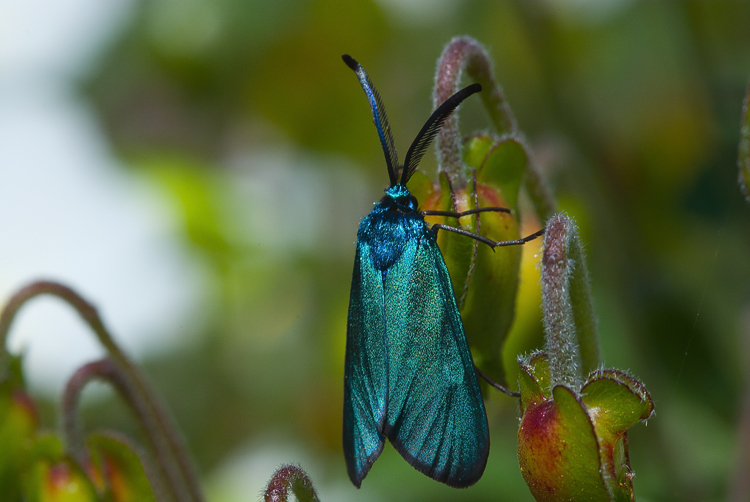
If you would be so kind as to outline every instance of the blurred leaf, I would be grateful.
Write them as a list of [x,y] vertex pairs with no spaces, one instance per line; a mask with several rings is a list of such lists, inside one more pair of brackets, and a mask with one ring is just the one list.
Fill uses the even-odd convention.
[[185,158],[162,156],[145,159],[141,164],[151,178],[155,180],[172,199],[180,214],[185,232],[192,243],[201,250],[218,258],[225,256],[231,251],[230,236],[222,209],[223,190],[219,178],[203,165]]
[[21,483],[22,475],[29,465],[31,449],[38,424],[38,415],[36,407],[22,386],[20,369],[21,357],[12,357],[11,366],[11,376],[0,384],[0,446],[0,489],[0,493],[9,500],[17,500],[21,493]]

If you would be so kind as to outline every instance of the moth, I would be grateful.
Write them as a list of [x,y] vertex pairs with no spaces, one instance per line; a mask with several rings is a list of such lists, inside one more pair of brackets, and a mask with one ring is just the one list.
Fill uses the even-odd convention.
[[447,268],[436,240],[437,231],[441,229],[458,232],[494,246],[522,244],[541,235],[542,231],[515,241],[496,242],[465,230],[440,224],[428,225],[424,215],[442,215],[456,218],[485,211],[510,211],[504,208],[481,208],[459,213],[420,210],[418,202],[406,186],[426,151],[445,121],[463,100],[482,90],[476,82],[455,93],[436,109],[413,140],[401,168],[383,102],[365,70],[348,54],[342,59],[356,74],[367,97],[386,161],[390,184],[383,197],[359,225],[349,305],[345,365],[343,445],[348,474],[354,485],[358,487],[382,451],[386,437],[413,468],[452,487],[467,487],[479,480],[485,468],[489,451],[489,432],[483,399]]

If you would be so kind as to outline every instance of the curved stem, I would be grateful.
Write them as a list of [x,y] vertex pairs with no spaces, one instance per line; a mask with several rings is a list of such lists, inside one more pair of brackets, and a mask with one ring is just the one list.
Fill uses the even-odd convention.
[[[72,306],[93,330],[98,339],[107,350],[115,364],[119,366],[125,376],[131,389],[138,394],[144,403],[148,421],[141,423],[152,436],[157,447],[155,454],[159,462],[165,462],[164,471],[172,474],[168,477],[174,491],[179,493],[185,488],[187,492],[182,500],[192,500],[199,502],[204,500],[196,472],[183,441],[176,429],[166,407],[148,382],[144,374],[129,359],[114,341],[105,327],[95,308],[71,289],[61,284],[49,281],[39,281],[26,286],[13,295],[0,315],[0,378],[7,373],[8,357],[6,342],[10,326],[18,311],[28,300],[43,294],[57,296]],[[178,471],[173,471],[176,464]]]
[[29,300],[40,295],[47,294],[59,297],[71,305],[92,329],[99,340],[118,362],[123,361],[127,362],[127,359],[106,330],[94,307],[87,302],[71,289],[61,284],[49,281],[40,281],[29,284],[11,297],[0,315],[0,346],[2,350],[0,354],[0,371],[5,372],[7,367],[7,360],[8,356],[6,344],[10,326],[20,308]]
[[78,421],[77,413],[80,395],[84,387],[93,379],[97,378],[107,380],[108,376],[107,366],[113,366],[110,359],[104,359],[84,365],[79,368],[67,382],[64,390],[61,404],[62,412],[62,430],[66,451],[83,467],[88,461],[83,436]]
[[[89,382],[95,379],[106,381],[113,385],[134,412],[139,423],[144,424],[150,421],[148,407],[119,366],[108,357],[85,365],[78,369],[66,384],[62,400],[62,427],[66,450],[83,468],[89,460],[78,418],[78,404],[82,390]],[[152,490],[157,500],[161,501],[178,500],[185,500],[186,494],[173,491],[176,472],[165,472],[165,466],[169,465],[169,459],[159,459],[154,470],[146,459],[141,458],[141,462],[151,485]],[[155,437],[150,432],[154,427],[141,426],[152,452],[163,450],[163,446],[155,444]]]
[[[448,44],[439,59],[433,95],[434,108],[438,106],[458,91],[460,79],[464,70],[468,71],[472,78],[482,85],[483,91],[480,95],[494,125],[502,133],[509,133],[516,130],[516,124],[501,89],[493,78],[490,60],[484,48],[475,40],[469,37],[456,37]],[[468,175],[464,172],[461,154],[461,138],[458,128],[458,114],[454,113],[446,121],[437,137],[436,143],[439,169],[447,174],[454,187],[459,189],[468,185]]]
[[[495,129],[501,135],[508,135],[518,138],[526,153],[528,159],[525,183],[530,197],[540,218],[545,221],[556,212],[556,203],[540,169],[533,159],[530,150],[521,136],[516,120],[500,86],[494,77],[491,61],[484,47],[472,37],[455,37],[446,47],[439,60],[433,96],[434,107],[438,106],[458,90],[460,79],[464,69],[473,80],[481,84],[483,89],[480,95]],[[445,123],[436,140],[439,169],[447,174],[455,187],[462,188],[468,184],[468,176],[464,173],[461,154],[461,138],[458,128],[458,117],[455,112]]]
[[[458,90],[460,78],[464,69],[468,72],[472,79],[482,85],[483,91],[480,95],[496,130],[501,134],[508,134],[517,132],[517,124],[501,88],[494,78],[491,61],[484,47],[474,39],[470,37],[463,36],[452,39],[444,50],[439,60],[433,97],[435,108]],[[450,128],[446,124],[444,131]]]
[[551,388],[561,383],[576,391],[580,390],[584,376],[595,369],[599,364],[599,349],[597,329],[590,292],[588,274],[583,251],[578,236],[576,227],[572,220],[565,215],[556,215],[547,222],[545,234],[542,267],[543,308],[546,342],[546,350],[550,360]]

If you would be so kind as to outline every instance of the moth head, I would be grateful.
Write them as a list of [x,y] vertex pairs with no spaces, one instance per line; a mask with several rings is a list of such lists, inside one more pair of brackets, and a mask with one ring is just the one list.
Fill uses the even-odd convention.
[[386,194],[381,202],[383,202],[390,207],[391,210],[396,210],[403,213],[411,213],[418,212],[419,205],[418,201],[414,195],[412,195],[406,186],[400,183],[388,188],[385,192]]

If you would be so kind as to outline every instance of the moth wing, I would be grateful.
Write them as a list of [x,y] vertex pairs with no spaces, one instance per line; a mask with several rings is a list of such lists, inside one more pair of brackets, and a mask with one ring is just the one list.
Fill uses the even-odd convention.
[[385,437],[382,432],[385,419],[387,392],[387,372],[385,338],[384,301],[382,273],[375,269],[370,258],[370,247],[358,241],[352,281],[348,320],[345,366],[343,441],[345,459],[350,479],[358,487],[383,449]]
[[388,355],[388,390],[386,433],[393,445],[413,467],[434,479],[455,487],[465,487],[473,484],[482,476],[489,451],[489,437],[486,414],[472,359],[455,299],[448,271],[437,244],[431,234],[425,233],[421,239],[410,242],[403,254],[386,275],[384,291],[385,299]]

